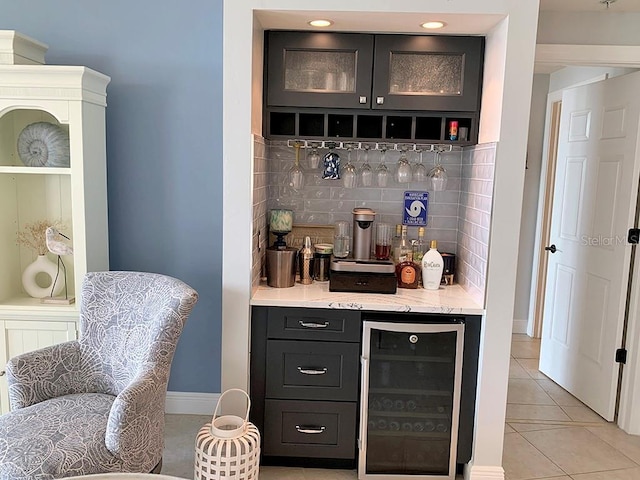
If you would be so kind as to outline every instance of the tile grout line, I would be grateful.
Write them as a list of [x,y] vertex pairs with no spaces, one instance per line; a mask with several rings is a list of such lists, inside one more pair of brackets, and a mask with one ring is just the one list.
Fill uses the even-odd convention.
[[[571,476],[570,475],[546,455],[534,445],[524,436],[519,432],[515,432],[517,433],[533,448],[537,451],[545,458],[551,463],[554,465],[567,476]],[[552,477],[546,477],[549,478],[554,478]],[[560,476],[556,476],[556,478],[558,477]],[[539,480],[543,480],[545,479],[541,479]]]

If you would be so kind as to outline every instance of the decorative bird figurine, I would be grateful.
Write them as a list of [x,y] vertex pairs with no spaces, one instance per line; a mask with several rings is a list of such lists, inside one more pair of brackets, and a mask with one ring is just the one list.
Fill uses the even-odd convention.
[[56,274],[56,277],[53,282],[50,297],[53,297],[54,289],[59,275],[60,265],[63,267],[65,284],[65,299],[68,299],[66,267],[61,257],[63,255],[73,255],[73,251],[72,247],[59,240],[55,240],[58,235],[69,240],[69,237],[61,233],[53,227],[48,227],[45,232],[46,245],[50,252],[58,256],[58,270]]
[[49,251],[54,254],[59,255],[73,255],[73,251],[72,247],[55,238],[59,235],[69,240],[69,237],[66,236],[53,227],[48,227],[45,232],[46,238],[46,244]]

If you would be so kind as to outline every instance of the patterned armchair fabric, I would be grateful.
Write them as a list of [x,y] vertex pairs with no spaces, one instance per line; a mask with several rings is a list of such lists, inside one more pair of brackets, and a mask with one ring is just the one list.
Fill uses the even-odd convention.
[[175,348],[187,318],[197,300],[197,292],[184,283],[173,278],[157,274],[134,272],[96,272],[87,274],[83,283],[80,305],[80,339],[21,355],[10,360],[6,370],[12,411],[0,417],[0,480],[43,480],[106,472],[150,472],[161,459],[164,442],[164,409],[166,389]]

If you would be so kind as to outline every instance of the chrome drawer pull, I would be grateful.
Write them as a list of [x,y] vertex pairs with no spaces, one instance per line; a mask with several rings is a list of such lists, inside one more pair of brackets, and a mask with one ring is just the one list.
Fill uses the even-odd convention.
[[302,327],[309,328],[326,328],[329,326],[329,322],[324,321],[326,322],[321,323],[317,322],[309,322],[299,321],[299,323]]
[[322,375],[328,372],[326,367],[321,369],[306,368],[299,366],[297,368],[300,373],[308,375]]
[[296,425],[296,429],[299,433],[308,434],[319,434],[324,433],[324,432],[326,428],[325,426],[316,427],[310,426],[304,426]]

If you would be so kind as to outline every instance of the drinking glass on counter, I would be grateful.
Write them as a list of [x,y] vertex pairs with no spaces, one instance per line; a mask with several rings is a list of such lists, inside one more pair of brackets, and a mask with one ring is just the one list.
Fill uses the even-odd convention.
[[350,250],[350,242],[351,238],[350,231],[350,223],[346,221],[339,221],[335,223],[334,236],[334,248],[333,253],[334,257],[339,258],[344,258],[348,257]]
[[376,233],[375,256],[377,260],[388,260],[391,252],[392,234],[392,225],[384,223],[378,223],[376,229]]

